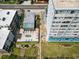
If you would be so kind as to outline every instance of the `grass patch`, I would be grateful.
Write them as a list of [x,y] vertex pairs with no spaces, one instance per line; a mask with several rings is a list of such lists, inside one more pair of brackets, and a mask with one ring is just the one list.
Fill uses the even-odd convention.
[[2,55],[1,59],[8,59],[10,57],[7,55]]
[[12,2],[0,2],[0,4],[18,4],[14,1]]
[[39,42],[37,42],[18,42],[15,44],[35,44]]
[[38,52],[38,51],[37,47],[28,47],[30,48],[26,48],[25,52],[25,56],[32,57],[37,56]]
[[20,48],[13,48],[13,54],[19,56],[20,54]]
[[19,4],[20,2],[20,0],[11,0],[7,1],[0,1],[0,4]]
[[48,44],[79,44],[79,42],[48,42]]
[[10,55],[2,55],[1,59],[16,59],[17,56],[15,55],[10,54],[12,55],[8,56]]
[[[59,56],[62,57],[60,56],[65,57],[74,57],[79,56],[79,50],[78,52],[79,49],[79,45],[78,47],[79,44],[74,43],[76,44],[72,43],[66,43],[67,44],[73,44],[72,47],[67,48],[60,45],[58,45],[63,43],[56,43],[58,42],[54,43],[42,43],[42,49],[41,47],[42,51],[42,56],[45,57],[50,57],[57,56],[55,57]],[[65,45],[65,41],[64,43]]]

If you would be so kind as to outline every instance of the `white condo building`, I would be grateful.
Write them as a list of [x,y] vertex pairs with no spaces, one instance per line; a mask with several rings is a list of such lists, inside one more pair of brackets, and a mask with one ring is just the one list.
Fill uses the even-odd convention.
[[2,9],[0,9],[0,52],[9,52],[12,44],[16,41],[15,37],[16,33],[15,35],[16,31],[16,30],[18,23],[18,18],[17,11],[15,10],[10,10],[6,9],[8,10]]
[[8,10],[4,9],[0,9],[0,28],[7,28],[12,31],[15,36],[16,32],[16,31],[19,24],[19,20],[17,12],[17,10],[12,10],[6,9]]
[[0,29],[0,52],[5,52],[10,51],[11,44],[12,44],[14,40],[14,36],[11,31],[6,29],[7,28],[4,28]]
[[79,42],[79,0],[49,0],[48,8],[47,17],[47,40],[50,42]]
[[13,24],[12,20],[13,22],[16,12],[16,10],[10,10],[0,9],[0,27],[7,27],[11,25],[12,22]]

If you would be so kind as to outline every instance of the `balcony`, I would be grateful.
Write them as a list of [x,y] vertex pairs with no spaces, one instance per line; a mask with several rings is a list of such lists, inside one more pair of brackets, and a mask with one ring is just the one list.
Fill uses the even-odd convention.
[[75,15],[77,14],[55,14],[55,17],[79,17],[79,14]]

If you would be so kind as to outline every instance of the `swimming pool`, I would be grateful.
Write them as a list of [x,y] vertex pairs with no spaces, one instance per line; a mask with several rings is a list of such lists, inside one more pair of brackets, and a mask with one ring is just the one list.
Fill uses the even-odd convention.
[[51,38],[51,36],[48,40],[48,42],[79,42],[79,38]]

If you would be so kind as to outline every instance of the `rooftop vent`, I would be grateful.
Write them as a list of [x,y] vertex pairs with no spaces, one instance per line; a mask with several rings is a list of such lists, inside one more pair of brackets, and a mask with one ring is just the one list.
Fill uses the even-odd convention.
[[9,13],[11,12],[7,12],[7,15],[11,14]]
[[3,17],[2,21],[5,21],[6,19],[7,18]]

